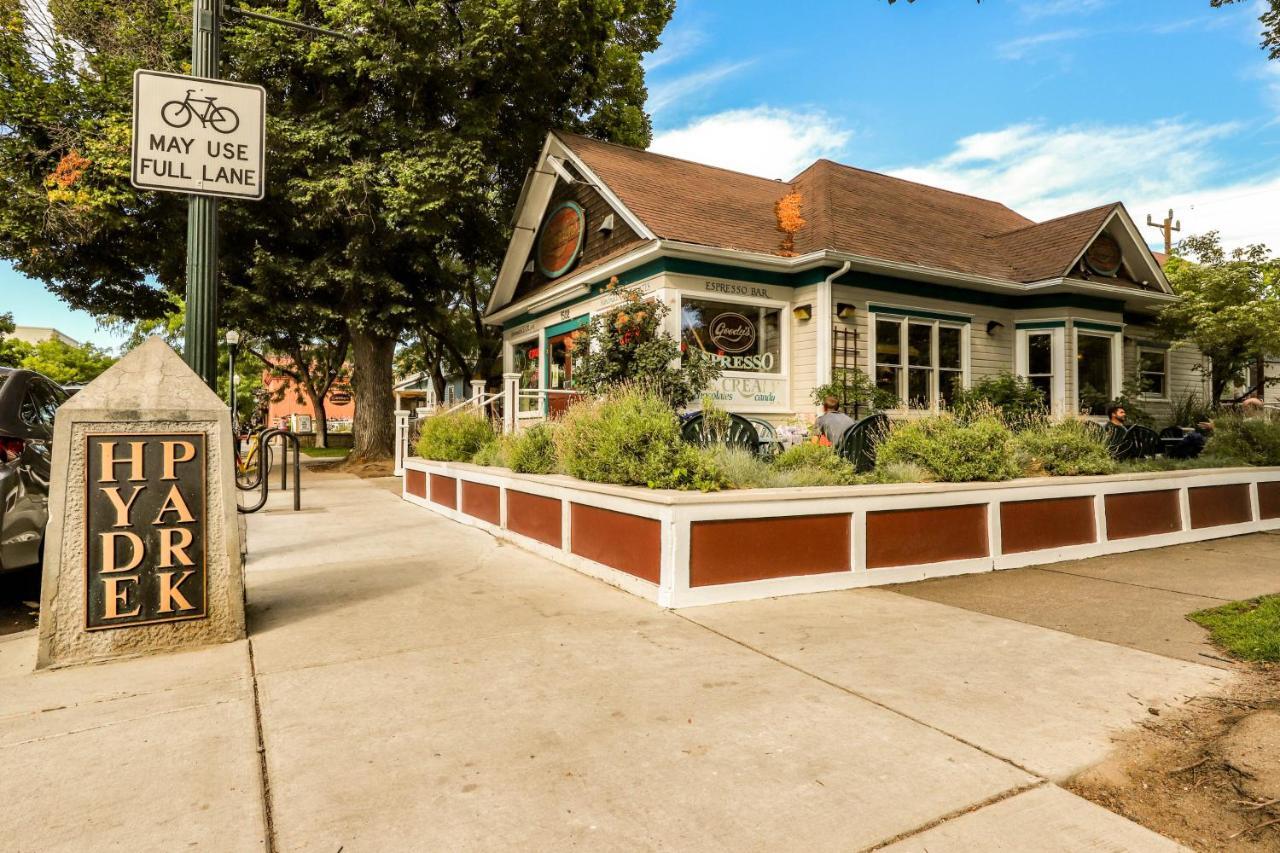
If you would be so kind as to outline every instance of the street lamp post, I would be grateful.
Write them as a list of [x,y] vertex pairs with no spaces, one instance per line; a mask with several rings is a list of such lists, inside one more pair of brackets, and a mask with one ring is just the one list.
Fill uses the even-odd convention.
[[[192,194],[188,202],[188,226],[184,357],[188,365],[212,388],[216,380],[218,251],[218,201],[216,197]],[[219,74],[221,0],[193,0],[192,76],[217,79]]]
[[225,340],[228,347],[229,359],[229,402],[233,434],[237,429],[237,407],[235,361],[240,339],[239,333],[234,330],[228,330],[225,334]]

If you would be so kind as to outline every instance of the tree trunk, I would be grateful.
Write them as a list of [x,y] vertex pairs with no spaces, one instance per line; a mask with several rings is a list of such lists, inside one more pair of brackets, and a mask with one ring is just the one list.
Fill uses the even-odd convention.
[[1255,368],[1257,378],[1256,383],[1256,387],[1259,399],[1265,400],[1266,378],[1266,365],[1267,361],[1265,353],[1257,356]]
[[310,383],[306,383],[304,388],[313,411],[313,419],[315,438],[315,448],[327,448],[327,414],[325,410],[323,397],[318,396]]
[[393,372],[394,338],[372,334],[362,329],[352,328],[353,384],[355,401],[354,424],[354,447],[347,460],[357,462],[368,462],[392,458],[394,451],[395,432],[394,415]]

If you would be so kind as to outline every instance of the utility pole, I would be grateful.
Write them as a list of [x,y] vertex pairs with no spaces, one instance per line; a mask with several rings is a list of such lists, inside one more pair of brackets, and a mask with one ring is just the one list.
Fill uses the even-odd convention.
[[1180,220],[1175,222],[1173,216],[1173,210],[1169,209],[1167,217],[1163,221],[1158,223],[1153,220],[1150,213],[1147,217],[1147,225],[1153,227],[1162,229],[1164,240],[1164,254],[1169,255],[1172,251],[1172,233],[1181,231]]
[[[218,201],[216,197],[191,194],[188,203],[188,218],[184,352],[185,361],[211,388],[216,386],[218,274]],[[220,26],[221,0],[193,0],[192,76],[219,80]]]

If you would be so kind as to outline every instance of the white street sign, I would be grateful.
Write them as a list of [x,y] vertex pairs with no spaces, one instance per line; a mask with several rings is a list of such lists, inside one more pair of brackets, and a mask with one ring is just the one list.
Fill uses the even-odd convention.
[[131,182],[136,188],[229,197],[260,199],[264,196],[265,90],[259,86],[137,69],[134,76],[134,102]]

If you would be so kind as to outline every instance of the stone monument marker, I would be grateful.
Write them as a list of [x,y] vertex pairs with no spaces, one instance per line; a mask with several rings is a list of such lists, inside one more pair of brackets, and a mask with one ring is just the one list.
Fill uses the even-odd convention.
[[37,669],[230,641],[245,637],[243,570],[237,517],[232,438],[228,408],[161,338],[152,336],[59,408],[54,431],[49,523],[45,542]]

